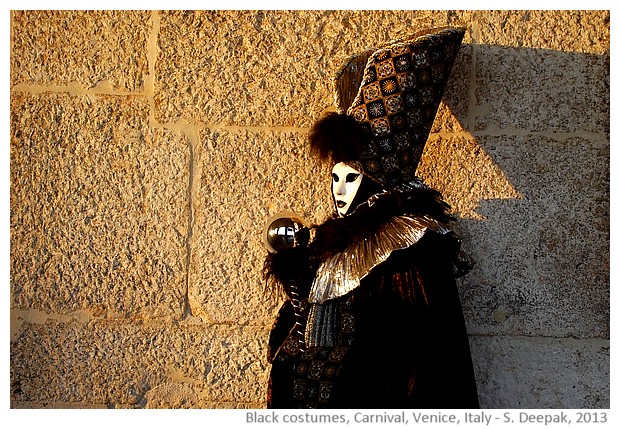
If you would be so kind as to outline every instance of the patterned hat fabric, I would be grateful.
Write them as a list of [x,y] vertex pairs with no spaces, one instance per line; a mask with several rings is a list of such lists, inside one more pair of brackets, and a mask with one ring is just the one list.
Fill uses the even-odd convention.
[[415,173],[441,100],[465,31],[461,28],[444,28],[417,35],[413,38],[394,42],[374,52],[368,59],[357,95],[347,111],[372,137],[360,155],[363,173],[385,187],[391,187],[415,179]]

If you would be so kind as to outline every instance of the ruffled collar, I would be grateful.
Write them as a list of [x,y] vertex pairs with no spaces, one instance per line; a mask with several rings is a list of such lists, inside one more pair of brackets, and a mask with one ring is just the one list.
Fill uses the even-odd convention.
[[393,251],[407,248],[415,244],[430,229],[438,232],[445,233],[449,231],[446,227],[433,219],[428,217],[395,216],[383,224],[379,230],[373,235],[351,243],[341,252],[335,253],[322,262],[318,269],[307,300],[312,303],[323,303],[329,300],[343,296],[360,286],[361,281],[374,268],[389,258]]
[[449,206],[441,197],[440,193],[427,187],[411,186],[403,186],[375,195],[356,208],[354,212],[342,218],[332,218],[315,228],[315,237],[310,246],[318,259],[318,268],[310,291],[309,302],[320,303],[345,295],[359,286],[362,279],[374,268],[386,260],[393,252],[414,245],[429,230],[444,233],[449,231],[446,224],[454,219],[449,213]]

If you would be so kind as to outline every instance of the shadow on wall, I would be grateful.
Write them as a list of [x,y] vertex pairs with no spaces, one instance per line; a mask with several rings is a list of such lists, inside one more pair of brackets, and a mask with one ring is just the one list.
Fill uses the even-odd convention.
[[[464,240],[463,247],[476,260],[476,267],[461,283],[461,294],[469,332],[473,336],[472,351],[476,362],[482,406],[491,408],[552,407],[596,408],[609,406],[609,349],[574,355],[573,345],[561,343],[568,338],[609,340],[610,299],[609,228],[609,56],[486,45],[463,45],[443,102],[458,121],[453,130],[434,129],[417,173],[428,183],[442,192],[460,218],[457,228]],[[475,336],[501,338],[534,337],[559,342],[560,353],[550,353],[544,346],[511,351],[515,357],[506,361],[504,351],[481,345]],[[434,127],[446,121],[441,109]],[[564,378],[578,381],[564,383],[557,374],[565,374]],[[508,366],[491,367],[494,360]],[[509,383],[514,377],[521,383]],[[490,351],[496,356],[483,356]]]

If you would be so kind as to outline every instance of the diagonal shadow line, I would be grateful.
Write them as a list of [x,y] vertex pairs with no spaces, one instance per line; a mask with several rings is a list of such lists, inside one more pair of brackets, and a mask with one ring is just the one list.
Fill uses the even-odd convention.
[[466,240],[475,240],[474,255],[478,268],[466,278],[462,297],[470,334],[508,333],[516,335],[569,338],[609,338],[610,324],[609,278],[610,204],[610,130],[609,55],[489,45],[464,45],[458,58],[418,172],[432,186],[440,190],[464,220],[460,227]]
[[[604,150],[609,148],[609,56],[528,48],[520,48],[492,45],[473,45],[463,44],[457,58],[417,173],[430,185],[440,190],[458,215],[463,218],[483,220],[489,213],[480,213],[485,201],[532,198],[530,178],[548,176],[547,185],[553,182],[557,187],[552,192],[575,192],[563,178],[565,165],[552,165],[552,144],[569,140],[585,139],[586,143]],[[537,152],[536,141],[545,141],[547,145]]]

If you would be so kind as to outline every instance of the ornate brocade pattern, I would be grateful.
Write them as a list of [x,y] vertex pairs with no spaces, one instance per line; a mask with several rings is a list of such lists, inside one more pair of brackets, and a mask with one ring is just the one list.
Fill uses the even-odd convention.
[[[389,187],[412,180],[433,122],[464,33],[463,29],[446,28],[407,40],[399,41],[376,51],[369,57],[358,93],[347,112],[368,130],[373,136],[370,149],[362,158],[363,171],[381,184]],[[391,142],[399,140],[400,144],[383,144],[387,139]]]
[[[345,357],[353,340],[355,332],[355,320],[353,312],[353,297],[349,297],[345,300],[334,303],[338,315],[333,340],[331,345],[306,344],[305,350],[301,348],[296,332],[291,332],[279,351],[276,359],[283,363],[288,361],[293,367],[293,398],[304,407],[311,408],[321,408],[326,406],[331,398],[335,382]],[[307,330],[312,329],[312,324],[308,321]]]

